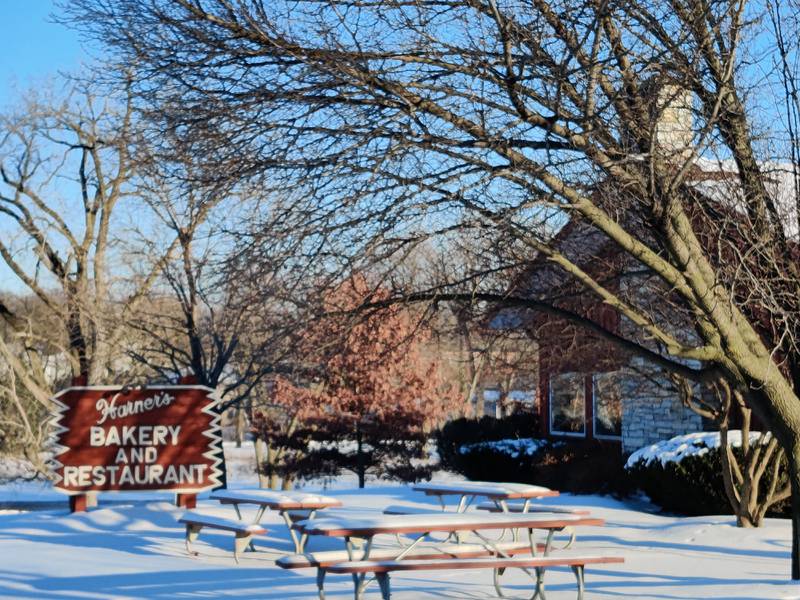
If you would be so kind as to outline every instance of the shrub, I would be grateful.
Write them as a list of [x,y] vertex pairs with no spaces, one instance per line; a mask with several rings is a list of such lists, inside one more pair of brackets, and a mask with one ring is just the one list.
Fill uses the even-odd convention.
[[628,492],[629,488],[624,468],[624,459],[619,444],[597,440],[567,439],[557,444],[553,444],[536,453],[526,466],[531,476],[530,482],[571,493],[602,493],[623,494]]
[[[669,511],[687,515],[733,514],[733,510],[725,494],[722,473],[722,450],[719,446],[718,433],[709,433],[680,436],[642,449],[632,455],[625,466],[632,489],[638,488],[649,496],[652,502]],[[789,500],[774,505],[767,516],[789,516]],[[785,485],[788,475],[785,457],[780,467],[778,486]],[[734,447],[733,451],[739,463],[743,464],[743,453],[740,447]]]
[[447,422],[436,434],[436,442],[442,468],[458,472],[463,468],[463,457],[459,450],[464,446],[483,442],[507,439],[521,439],[530,438],[533,433],[539,430],[538,418],[534,413],[524,412],[518,412],[506,417],[498,419],[489,416],[485,416],[479,419],[461,418]]
[[596,493],[619,492],[626,490],[622,456],[618,445],[594,440],[578,440],[567,438],[560,440],[546,440],[530,438],[530,431],[537,431],[533,415],[516,416],[498,420],[484,417],[480,420],[459,419],[445,426],[437,437],[442,466],[459,473],[472,480],[517,482],[535,484],[575,493]]

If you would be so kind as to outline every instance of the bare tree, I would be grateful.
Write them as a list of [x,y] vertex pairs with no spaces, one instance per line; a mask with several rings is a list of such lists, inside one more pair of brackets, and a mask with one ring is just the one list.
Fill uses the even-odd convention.
[[[749,406],[768,425],[788,456],[793,494],[793,578],[800,579],[800,376],[799,323],[798,194],[777,194],[774,185],[786,172],[759,160],[757,132],[787,140],[794,135],[780,115],[761,123],[748,92],[759,83],[759,94],[785,95],[769,85],[786,77],[755,81],[753,62],[770,69],[769,58],[748,55],[748,47],[776,49],[775,29],[758,28],[764,7],[741,0],[669,0],[601,3],[590,0],[446,0],[416,1],[310,0],[304,3],[214,0],[79,0],[66,7],[79,23],[143,67],[137,89],[141,102],[161,115],[161,123],[193,145],[209,176],[256,177],[269,172],[270,181],[302,194],[321,229],[337,227],[354,251],[399,248],[454,229],[487,230],[548,260],[635,327],[631,335],[611,331],[543,295],[510,294],[498,289],[465,295],[463,288],[416,290],[412,298],[466,299],[545,311],[583,325],[617,345],[697,382],[725,381],[744,392]],[[662,322],[630,288],[616,289],[553,245],[547,233],[560,221],[579,223],[607,239],[655,279],[689,319],[692,335],[683,336]],[[718,187],[696,177],[713,153],[728,161],[714,168]]]
[[[56,388],[80,376],[85,382],[97,382],[125,370],[118,347],[126,332],[125,321],[146,295],[164,261],[160,260],[136,270],[126,261],[121,226],[137,189],[140,159],[132,151],[137,141],[130,87],[119,95],[98,99],[88,85],[71,82],[64,96],[38,97],[32,95],[23,108],[0,118],[0,225],[3,229],[0,247],[3,268],[10,274],[8,292],[17,292],[0,299],[0,312],[4,333],[0,338],[0,355],[10,366],[9,377],[1,392],[18,408],[18,424],[23,425],[33,454],[38,454],[45,433],[38,418],[49,409],[49,399]],[[18,401],[22,393],[28,400],[27,409]]]
[[[767,512],[776,505],[790,497],[790,485],[781,481],[781,466],[785,458],[776,438],[767,431],[751,431],[752,412],[739,391],[733,389],[724,381],[714,385],[706,394],[695,385],[682,377],[673,377],[684,403],[695,412],[715,423],[719,427],[722,470],[725,494],[737,519],[737,525],[744,527],[760,527]],[[730,437],[730,430],[738,428],[741,439],[739,456]]]

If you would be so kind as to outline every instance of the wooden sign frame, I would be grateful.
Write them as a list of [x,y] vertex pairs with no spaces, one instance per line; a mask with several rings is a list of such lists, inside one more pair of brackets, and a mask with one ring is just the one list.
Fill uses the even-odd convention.
[[49,465],[54,476],[54,489],[71,496],[82,495],[94,492],[167,491],[180,495],[194,494],[219,487],[222,475],[223,454],[218,399],[213,388],[197,385],[155,385],[139,387],[117,386],[72,386],[61,391],[53,398],[52,431],[50,444],[53,454]]

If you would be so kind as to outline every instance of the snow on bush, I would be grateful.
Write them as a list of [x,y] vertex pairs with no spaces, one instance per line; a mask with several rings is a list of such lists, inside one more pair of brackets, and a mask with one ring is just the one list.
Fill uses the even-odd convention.
[[459,453],[465,455],[475,451],[488,450],[515,458],[522,456],[531,456],[541,449],[560,445],[560,442],[552,442],[548,440],[529,438],[523,438],[519,439],[506,439],[473,443],[463,445],[459,447]]
[[30,480],[42,477],[28,460],[6,455],[0,455],[0,483],[5,483],[17,480]]
[[[311,440],[308,444],[308,450],[313,452],[326,451],[337,451],[344,455],[355,455],[358,450],[358,446],[356,440],[346,440],[334,441],[322,440],[324,441]],[[373,446],[367,443],[362,443],[362,452],[370,452],[374,450]]]
[[[653,462],[657,460],[664,466],[669,463],[678,463],[688,456],[701,456],[709,452],[709,450],[719,448],[721,444],[721,437],[718,431],[712,432],[701,432],[682,435],[641,448],[633,453],[628,459],[625,466],[626,469],[631,469],[637,466],[648,466]],[[729,430],[728,435],[729,444],[735,447],[742,447],[742,432],[738,430]],[[750,442],[755,443],[761,435],[761,432],[750,432]]]

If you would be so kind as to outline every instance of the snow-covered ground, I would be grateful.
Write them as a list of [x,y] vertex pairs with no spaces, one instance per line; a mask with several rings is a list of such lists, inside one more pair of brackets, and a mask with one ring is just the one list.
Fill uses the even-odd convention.
[[[204,530],[195,546],[200,555],[193,559],[185,553],[182,528],[175,522],[182,512],[170,504],[166,495],[145,494],[100,496],[100,507],[88,513],[68,515],[64,498],[40,483],[0,485],[0,502],[36,502],[38,507],[50,502],[50,509],[24,512],[0,510],[0,598],[262,598],[279,600],[317,598],[313,571],[284,571],[274,566],[274,559],[291,551],[289,536],[276,514],[268,512],[263,521],[271,532],[257,541],[258,552],[244,554],[238,566],[232,561],[232,535]],[[772,519],[760,530],[736,530],[730,517],[679,518],[646,512],[647,506],[619,502],[605,497],[567,495],[547,500],[553,504],[585,507],[606,520],[606,527],[580,528],[576,548],[582,552],[625,556],[626,563],[587,569],[587,599],[646,599],[659,600],[713,598],[720,600],[800,599],[800,586],[788,580],[790,541],[789,521]],[[494,597],[489,571],[402,573],[393,576],[393,597],[399,600],[482,599]],[[373,484],[365,490],[353,489],[353,479],[343,478],[325,485],[326,494],[339,497],[347,508],[377,510],[389,504],[408,503],[425,506],[426,498],[402,485]],[[575,598],[574,578],[568,570],[551,570],[546,577],[549,600]],[[351,578],[329,575],[326,584],[329,599],[352,599]],[[504,576],[510,597],[529,597],[532,589],[524,572],[508,573]],[[232,509],[201,499],[199,509],[210,514],[233,517]],[[245,467],[231,469],[235,485],[251,485],[255,482]],[[340,539],[312,539],[310,549],[341,549]],[[229,461],[242,464],[248,450],[227,451]],[[370,587],[366,598],[380,598],[377,587]],[[318,481],[304,489],[323,490]],[[388,537],[378,542],[389,545],[396,542]],[[120,503],[106,504],[108,498]]]

